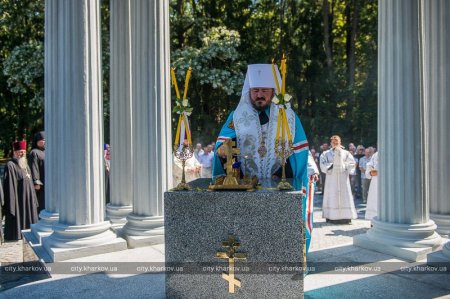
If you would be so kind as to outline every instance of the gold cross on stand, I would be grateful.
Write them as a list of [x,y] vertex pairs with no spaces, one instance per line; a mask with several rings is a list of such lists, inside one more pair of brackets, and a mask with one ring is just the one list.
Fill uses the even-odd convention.
[[236,142],[232,141],[232,139],[226,139],[223,144],[226,145],[226,152],[227,160],[225,164],[224,164],[227,174],[224,180],[224,185],[238,185],[239,183],[236,177],[233,176],[233,170],[232,166],[234,162],[233,155],[239,155],[240,153],[240,149],[232,147],[236,145]]
[[228,252],[217,252],[215,257],[222,259],[227,259],[229,263],[229,273],[223,272],[222,274],[222,278],[229,282],[229,293],[235,293],[235,286],[241,287],[241,283],[240,280],[235,278],[235,260],[246,260],[246,254],[242,253],[235,253],[236,249],[241,245],[236,240],[234,236],[230,235],[227,241],[222,241],[222,246],[228,248]]

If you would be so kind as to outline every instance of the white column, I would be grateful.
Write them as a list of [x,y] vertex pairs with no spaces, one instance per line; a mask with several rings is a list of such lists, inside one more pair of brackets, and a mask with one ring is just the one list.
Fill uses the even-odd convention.
[[450,39],[448,35],[450,31],[450,2],[445,0],[423,1],[424,18],[424,37],[425,75],[426,85],[425,94],[429,108],[429,119],[430,123],[429,130],[430,175],[429,179],[430,187],[430,209],[431,217],[436,223],[438,227],[438,232],[443,235],[448,235],[450,232],[450,202],[449,198],[450,190],[450,173],[446,161],[450,161],[450,118],[448,114],[450,110],[450,86],[450,59],[448,56],[450,52]]
[[[447,164],[450,159],[450,118],[448,114],[450,110],[450,59],[448,55],[450,51],[450,39],[448,34],[450,30],[450,2],[446,0],[422,1],[424,30],[424,62],[425,95],[428,105],[429,125],[428,136],[430,175],[429,174],[430,216],[437,224],[437,230],[441,235],[446,236],[450,234],[450,172]],[[428,255],[427,260],[431,262],[440,260],[450,262],[450,245],[448,241],[442,250]]]
[[46,2],[58,19],[53,26],[58,31],[53,39],[47,42],[57,44],[57,50],[52,56],[46,55],[45,59],[54,66],[49,71],[59,78],[54,88],[55,100],[49,103],[52,107],[46,107],[46,130],[50,137],[47,141],[47,148],[52,149],[47,154],[46,161],[52,161],[47,173],[47,183],[50,179],[59,178],[52,182],[48,193],[58,195],[59,221],[53,225],[53,233],[42,241],[44,247],[51,257],[55,261],[126,249],[126,241],[118,238],[110,229],[110,222],[104,220],[104,197],[102,147],[103,133],[102,126],[103,118],[101,88],[101,62],[99,20],[99,1],[83,0],[62,1],[58,0],[50,0]]
[[131,2],[132,37],[132,116],[132,126],[133,186],[133,211],[127,218],[127,223],[124,228],[129,248],[160,243],[164,242],[163,194],[171,183],[171,124],[169,66],[169,34],[168,1],[160,0],[151,1],[143,0],[136,0]]
[[126,217],[132,210],[132,163],[133,159],[132,152],[133,145],[132,140],[132,120],[131,105],[132,101],[131,84],[132,80],[131,71],[131,37],[130,0],[110,0],[110,71],[110,128],[111,138],[110,142],[111,148],[110,193],[110,203],[107,205],[106,212],[108,218],[111,222],[113,229],[121,229],[126,222]]
[[421,52],[422,46],[420,17],[421,13],[420,0],[379,0],[379,21],[378,60],[379,65],[378,80],[378,117],[379,167],[379,195],[378,218],[372,221],[373,227],[366,234],[353,240],[356,245],[415,261],[425,258],[426,254],[438,248],[441,243],[441,238],[435,231],[436,225],[429,217],[428,191],[427,176],[429,172],[426,161],[427,155],[427,120],[426,107],[423,95],[423,80]]
[[59,44],[53,41],[58,37],[58,14],[56,2],[51,0],[46,0],[45,5],[45,67],[45,90],[45,126],[47,145],[45,167],[46,172],[45,189],[48,190],[45,195],[45,209],[41,211],[39,215],[40,219],[38,223],[31,225],[31,231],[36,239],[37,243],[41,243],[42,237],[48,236],[53,232],[52,227],[53,223],[58,221],[59,217],[58,208],[58,202],[61,197],[60,190],[54,186],[62,184],[64,177],[59,175],[56,170],[57,165],[51,157],[55,156],[56,147],[49,147],[48,143],[52,141],[59,140],[55,130],[62,116],[57,113],[59,101],[58,96],[56,92],[60,82],[58,74],[58,68],[57,61],[51,58],[59,52]]

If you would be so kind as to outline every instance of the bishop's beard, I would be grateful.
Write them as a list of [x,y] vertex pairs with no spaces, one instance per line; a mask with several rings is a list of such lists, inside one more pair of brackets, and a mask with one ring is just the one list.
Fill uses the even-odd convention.
[[22,157],[18,159],[18,164],[21,169],[27,169],[28,165],[28,164],[27,160],[25,156]]

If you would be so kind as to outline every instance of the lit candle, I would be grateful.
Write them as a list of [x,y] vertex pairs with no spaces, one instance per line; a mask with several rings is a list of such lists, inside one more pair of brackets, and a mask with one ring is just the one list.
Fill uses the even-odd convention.
[[274,59],[272,59],[272,70],[276,85],[277,91],[279,93],[280,93],[280,89],[278,79],[276,72],[274,63]]
[[177,99],[180,99],[180,93],[178,87],[177,80],[176,82],[175,69],[173,68],[171,68],[171,73],[172,83],[175,89],[176,93]]
[[183,100],[186,99],[187,95],[188,86],[192,70],[191,67],[189,67],[186,75],[184,90],[183,96]]

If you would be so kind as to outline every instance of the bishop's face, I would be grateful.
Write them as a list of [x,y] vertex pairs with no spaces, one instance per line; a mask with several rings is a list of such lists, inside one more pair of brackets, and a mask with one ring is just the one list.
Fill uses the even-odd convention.
[[250,99],[253,106],[256,110],[261,111],[263,110],[271,104],[271,101],[274,95],[274,89],[270,88],[266,88],[262,87],[263,88],[251,88],[250,91]]

